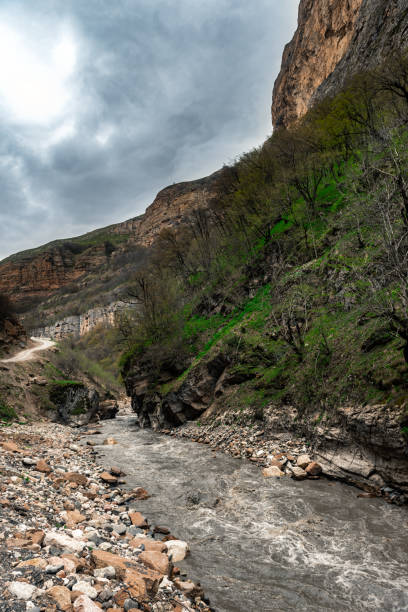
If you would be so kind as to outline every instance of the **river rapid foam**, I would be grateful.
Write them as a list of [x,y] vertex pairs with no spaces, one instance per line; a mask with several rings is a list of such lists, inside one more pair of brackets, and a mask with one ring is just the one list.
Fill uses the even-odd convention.
[[408,610],[408,509],[389,505],[378,499],[360,499],[356,489],[325,480],[297,482],[285,477],[279,480],[263,478],[260,470],[249,462],[212,452],[208,447],[139,429],[133,417],[125,416],[104,423],[98,445],[104,438],[113,436],[119,444],[108,446],[98,446],[99,460],[106,468],[116,464],[127,474],[126,481],[130,487],[142,486],[150,492],[152,498],[139,503],[138,509],[157,524],[166,525],[174,535],[189,542],[192,554],[179,565],[191,579],[200,581],[213,606],[220,612],[319,611]]

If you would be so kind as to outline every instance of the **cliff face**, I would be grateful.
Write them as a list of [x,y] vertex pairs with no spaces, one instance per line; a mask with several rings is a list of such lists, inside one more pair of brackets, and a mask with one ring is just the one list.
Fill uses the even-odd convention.
[[97,326],[110,327],[114,325],[116,315],[127,308],[129,305],[122,302],[116,302],[109,305],[91,309],[83,314],[77,315],[73,315],[47,326],[33,329],[30,333],[35,337],[46,337],[57,341],[70,336],[78,338],[88,333]]
[[288,126],[306,113],[309,107],[325,96],[335,94],[344,84],[348,77],[368,68],[374,67],[385,60],[394,51],[408,47],[408,8],[406,0],[301,0],[299,8],[298,28],[291,42],[285,47],[280,74],[276,81],[273,94],[272,117],[274,127]]
[[275,127],[288,125],[306,113],[310,100],[317,89],[330,74],[346,52],[350,44],[354,31],[362,0],[301,0],[299,8],[298,27],[292,40],[284,49],[281,71],[274,86],[272,111],[273,123]]
[[[120,258],[124,258],[131,248],[151,246],[163,228],[175,228],[185,222],[194,209],[208,206],[211,200],[217,196],[217,185],[221,170],[208,177],[194,181],[177,184],[167,187],[160,192],[144,214],[121,223],[73,239],[56,241],[47,245],[12,256],[0,263],[0,293],[6,293],[25,312],[32,304],[46,300],[57,291],[73,283],[79,288],[89,285],[95,273],[104,274],[106,282],[117,272]],[[70,322],[68,327],[73,325],[76,329],[78,324]],[[75,286],[70,288],[75,293]]]

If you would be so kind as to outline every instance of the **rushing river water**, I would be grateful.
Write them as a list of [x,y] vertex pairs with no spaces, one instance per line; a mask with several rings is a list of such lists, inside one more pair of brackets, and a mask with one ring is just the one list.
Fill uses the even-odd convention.
[[153,496],[136,507],[155,524],[167,525],[174,535],[189,542],[192,554],[179,566],[187,571],[189,578],[200,581],[214,608],[220,612],[319,611],[408,610],[408,511],[378,500],[357,498],[358,490],[325,480],[298,482],[285,478],[279,480],[262,478],[260,469],[249,462],[214,453],[206,446],[138,429],[132,417],[120,417],[103,425],[103,437],[113,436],[120,444],[99,447],[100,461],[106,467],[117,465],[126,472],[129,487],[142,486]]

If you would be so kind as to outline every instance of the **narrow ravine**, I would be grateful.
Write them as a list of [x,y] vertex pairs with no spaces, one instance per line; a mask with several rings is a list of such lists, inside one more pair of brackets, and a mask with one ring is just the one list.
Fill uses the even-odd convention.
[[[378,499],[360,499],[356,489],[325,480],[298,482],[285,478],[281,480],[263,479],[259,469],[249,462],[214,453],[207,447],[138,428],[133,417],[125,416],[104,423],[101,435],[96,438],[99,460],[104,466],[117,465],[126,472],[128,486],[144,486],[153,497],[140,503],[140,509],[158,524],[166,524],[173,534],[189,541],[192,554],[179,566],[187,571],[190,578],[200,581],[214,608],[221,612],[256,612],[305,610],[309,611],[378,610],[397,611],[408,610],[408,514],[407,509],[389,505]],[[107,436],[113,436],[119,444],[109,446],[99,446]]]

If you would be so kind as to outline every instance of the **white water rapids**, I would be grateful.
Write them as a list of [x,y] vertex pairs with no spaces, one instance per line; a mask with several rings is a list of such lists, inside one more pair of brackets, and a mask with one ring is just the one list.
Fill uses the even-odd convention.
[[200,581],[214,608],[220,612],[311,611],[315,612],[372,610],[389,612],[408,610],[408,509],[388,505],[383,500],[358,498],[358,489],[324,480],[296,482],[288,478],[279,480],[262,478],[260,469],[249,462],[218,454],[215,459],[209,447],[138,429],[133,418],[128,416],[104,423],[99,442],[111,435],[119,442],[115,446],[98,446],[99,460],[106,467],[116,465],[125,470],[129,487],[142,486],[153,496],[136,507],[155,524],[166,525],[174,535],[189,542],[192,554],[180,565],[192,579]]

